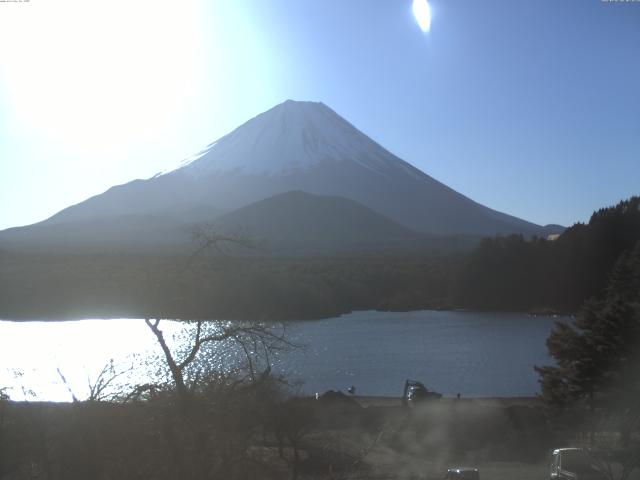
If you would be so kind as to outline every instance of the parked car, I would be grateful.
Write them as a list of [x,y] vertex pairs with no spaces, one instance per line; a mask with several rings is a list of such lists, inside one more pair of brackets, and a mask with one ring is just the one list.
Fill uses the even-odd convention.
[[575,447],[569,448],[561,448],[553,450],[552,455],[550,469],[550,480],[585,480],[604,480],[604,475],[593,467],[593,460],[587,449]]
[[445,476],[445,480],[480,480],[479,470],[477,468],[461,467],[456,467],[452,468],[449,468]]

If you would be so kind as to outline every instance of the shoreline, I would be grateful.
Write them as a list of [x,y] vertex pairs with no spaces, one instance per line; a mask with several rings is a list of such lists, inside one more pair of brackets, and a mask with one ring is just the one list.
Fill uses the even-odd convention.
[[[316,317],[308,317],[280,319],[218,318],[201,318],[197,317],[179,318],[172,318],[154,315],[146,316],[153,319],[158,317],[162,320],[182,322],[212,321],[229,321],[233,322],[254,321],[262,321],[272,323],[309,322],[329,320],[363,312],[390,313],[395,314],[417,312],[444,312],[498,314],[505,314],[524,315],[534,317],[554,318],[559,317],[573,317],[577,314],[547,310],[543,311],[537,310],[526,311],[474,309],[453,307],[449,308],[429,307],[428,308],[391,310],[387,309],[356,309],[330,316]],[[16,323],[29,322],[71,322],[93,320],[109,321],[114,320],[144,320],[145,316],[105,315],[88,315],[68,316],[62,315],[51,318],[35,317],[28,315],[22,316],[13,314],[11,318],[3,318],[0,313],[0,322],[12,322]]]
[[[459,399],[455,397],[443,397],[437,400],[428,401],[421,405],[438,405],[442,406],[463,405],[467,406],[471,405],[483,407],[511,407],[515,406],[524,407],[545,407],[544,401],[540,397],[525,396],[521,397],[462,397]],[[360,407],[367,408],[385,408],[402,407],[402,397],[388,396],[377,396],[353,395],[343,394],[348,398],[356,402]],[[5,400],[8,404],[40,406],[71,405],[75,403],[71,400],[67,401],[27,400],[10,400]],[[311,395],[302,395],[298,398],[311,399],[316,398]],[[119,405],[119,402],[101,402],[107,405]]]
[[[455,404],[464,405],[471,405],[487,407],[507,407],[516,406],[539,407],[544,407],[544,402],[539,396],[505,397],[462,397],[459,399],[456,397],[444,397],[425,403],[436,405],[451,405]],[[373,407],[398,407],[402,406],[402,397],[382,396],[346,395],[364,408]]]

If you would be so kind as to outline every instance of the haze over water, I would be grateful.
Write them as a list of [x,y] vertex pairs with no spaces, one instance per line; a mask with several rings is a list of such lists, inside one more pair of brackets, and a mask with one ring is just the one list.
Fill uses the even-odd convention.
[[[358,394],[399,396],[406,378],[420,380],[445,395],[482,396],[530,396],[540,392],[533,366],[552,363],[544,344],[556,318],[530,316],[522,314],[432,311],[390,313],[366,311],[318,321],[290,322],[287,327],[289,338],[305,348],[280,355],[275,361],[275,372],[286,374],[289,379],[302,381],[301,392],[310,394],[331,389],[345,391],[351,385],[356,386]],[[3,345],[0,351],[0,386],[8,386],[11,398],[68,401],[72,398],[56,372],[59,367],[79,399],[86,394],[88,385],[112,358],[121,367],[138,365],[130,381],[144,384],[145,375],[158,369],[160,351],[152,334],[142,320],[119,319],[115,320],[84,320],[72,322],[0,322],[0,335]],[[185,327],[177,322],[163,321],[162,326],[167,338],[179,337]],[[219,351],[215,360],[221,368],[229,368],[236,352]]]

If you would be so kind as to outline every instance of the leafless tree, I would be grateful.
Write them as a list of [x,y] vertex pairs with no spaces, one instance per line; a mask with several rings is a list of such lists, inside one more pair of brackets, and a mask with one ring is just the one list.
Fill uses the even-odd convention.
[[119,389],[113,390],[118,380],[123,377],[132,372],[135,368],[133,362],[129,366],[118,368],[115,364],[112,358],[102,369],[94,380],[88,377],[87,379],[89,395],[87,401],[103,401],[113,399],[119,395]]
[[[112,358],[100,371],[94,380],[89,376],[87,376],[87,382],[88,394],[84,400],[91,402],[97,402],[117,399],[120,392],[113,389],[118,379],[128,374],[134,370],[134,364],[119,369]],[[71,396],[74,403],[79,403],[80,401],[61,369],[58,367],[56,370],[63,384]]]
[[195,321],[195,330],[186,349],[186,354],[180,359],[172,351],[160,327],[161,319],[145,319],[146,324],[155,336],[162,351],[173,381],[180,404],[183,409],[188,406],[190,395],[197,387],[198,372],[195,376],[195,381],[189,383],[184,374],[198,359],[198,355],[206,344],[229,342],[233,346],[241,349],[247,365],[247,377],[252,381],[266,377],[270,372],[271,368],[270,363],[271,355],[276,351],[291,348],[296,345],[286,338],[286,329],[283,325],[277,326],[256,321],[250,322],[215,322]]
[[[214,478],[218,473],[228,471],[231,465],[241,464],[251,430],[259,421],[256,417],[248,421],[247,416],[259,415],[259,385],[269,386],[272,358],[275,352],[296,347],[287,337],[285,325],[255,321],[184,321],[184,333],[177,343],[166,335],[161,318],[145,318],[145,323],[155,337],[162,352],[163,364],[169,372],[170,384],[150,384],[138,387],[131,398],[146,396],[151,399],[159,392],[168,388],[168,397],[163,394],[160,398],[175,399],[175,414],[165,408],[158,418],[162,434],[172,458],[170,464],[174,474],[186,478]],[[193,238],[200,244],[185,264],[185,270],[193,269],[197,258],[207,253],[213,254],[215,259],[229,254],[228,247],[256,249],[256,244],[243,236],[220,234],[210,227],[202,227],[193,232]],[[233,371],[221,370],[214,357],[222,349],[236,360]]]
[[[195,388],[195,382],[190,389],[185,378],[185,373],[198,360],[198,355],[205,345],[229,342],[243,352],[250,380],[255,381],[258,377],[264,377],[270,373],[270,357],[274,351],[295,346],[285,336],[286,330],[284,325],[277,326],[258,321],[230,322],[206,322],[201,320],[195,321],[195,329],[192,338],[185,340],[191,344],[183,346],[186,350],[184,356],[180,358],[172,352],[160,327],[161,320],[146,318],[145,322],[155,336],[162,351],[182,406],[186,406],[191,389]],[[186,263],[185,269],[190,269],[197,258],[209,253],[220,256],[228,256],[228,247],[256,250],[263,250],[263,243],[242,233],[221,233],[213,225],[199,225],[192,230],[192,238],[197,247]],[[258,372],[260,363],[264,368]],[[264,362],[258,362],[260,357]]]
[[627,480],[633,471],[640,466],[640,445],[634,445],[619,448],[609,447],[588,450],[590,458],[593,468],[602,474],[608,480]]
[[189,258],[185,265],[185,269],[190,269],[196,259],[204,255],[225,256],[229,256],[231,249],[264,252],[267,250],[267,245],[264,239],[253,238],[245,232],[240,231],[223,233],[219,232],[214,225],[197,225],[192,229],[191,234],[192,240],[197,246]]
[[77,397],[70,386],[70,385],[66,378],[59,367],[56,369],[58,374],[64,385],[67,389],[72,398],[74,404],[79,402],[77,401],[79,401]]

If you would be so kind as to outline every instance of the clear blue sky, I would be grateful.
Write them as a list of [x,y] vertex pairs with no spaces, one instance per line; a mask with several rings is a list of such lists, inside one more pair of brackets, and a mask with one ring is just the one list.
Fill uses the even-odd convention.
[[587,220],[593,210],[640,192],[640,2],[607,2],[599,0],[431,0],[433,18],[430,33],[422,33],[413,17],[410,0],[260,0],[97,2],[70,0],[33,0],[24,4],[0,3],[0,228],[32,223],[118,184],[173,168],[183,159],[251,117],[287,99],[323,101],[379,143],[432,176],[480,203],[534,222],[570,224]]

